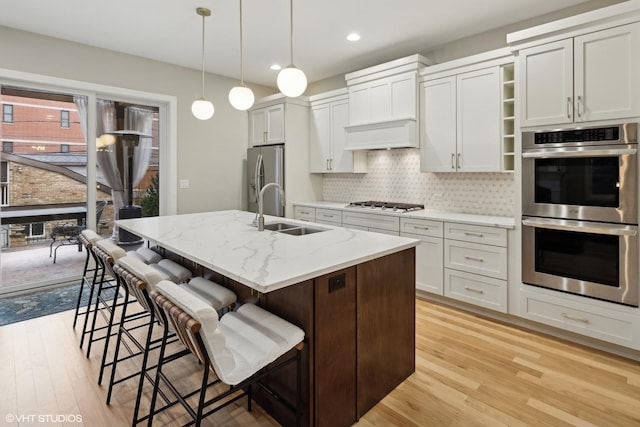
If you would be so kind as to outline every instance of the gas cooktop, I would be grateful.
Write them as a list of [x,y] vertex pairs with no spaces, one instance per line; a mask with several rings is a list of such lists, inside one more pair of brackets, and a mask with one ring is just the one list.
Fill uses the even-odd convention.
[[398,203],[392,202],[370,201],[362,201],[360,202],[352,202],[346,207],[356,207],[366,209],[382,210],[386,210],[398,212],[408,212],[413,211],[420,210],[424,209],[424,205],[420,204]]

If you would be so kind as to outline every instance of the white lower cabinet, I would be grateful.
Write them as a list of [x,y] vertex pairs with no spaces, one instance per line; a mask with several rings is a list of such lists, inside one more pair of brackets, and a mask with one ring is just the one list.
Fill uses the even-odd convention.
[[508,308],[507,290],[508,286],[507,279],[508,275],[506,230],[501,228],[454,223],[445,223],[444,232],[444,296],[497,311],[506,313]]
[[294,219],[298,220],[314,222],[316,221],[316,208],[294,205]]
[[443,273],[444,269],[443,262],[443,222],[424,219],[400,218],[400,236],[418,239],[420,242],[416,247],[416,289],[432,293],[439,295],[443,295],[444,290],[443,281]]
[[505,280],[507,279],[507,252],[506,247],[493,246],[446,239],[444,245],[444,267]]
[[520,315],[525,318],[562,329],[605,341],[636,349],[640,349],[640,331],[635,325],[639,324],[640,317],[626,312],[630,311],[625,307],[618,310],[606,309],[589,304],[579,303],[569,296],[557,297],[521,289],[520,294]]
[[315,222],[338,226],[342,225],[342,212],[334,209],[330,209],[316,208],[315,213]]
[[398,217],[381,214],[376,214],[360,212],[345,211],[342,214],[342,225],[347,228],[357,229],[395,235],[399,235],[400,227],[400,221]]
[[505,313],[507,312],[507,290],[506,281],[446,268],[444,270],[444,295],[448,297],[486,308]]

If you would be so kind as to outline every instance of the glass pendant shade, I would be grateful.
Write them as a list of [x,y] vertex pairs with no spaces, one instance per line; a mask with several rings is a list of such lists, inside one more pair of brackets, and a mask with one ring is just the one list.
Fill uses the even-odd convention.
[[306,90],[307,84],[307,78],[303,71],[297,68],[293,65],[290,65],[280,71],[277,78],[277,85],[279,90],[287,97],[298,97]]
[[253,93],[251,89],[245,86],[237,86],[232,88],[230,92],[228,97],[231,104],[235,109],[243,111],[249,109],[254,103],[255,98]]
[[193,115],[198,119],[203,120],[207,120],[211,118],[214,114],[215,110],[213,104],[209,101],[203,98],[200,98],[192,103],[191,110]]

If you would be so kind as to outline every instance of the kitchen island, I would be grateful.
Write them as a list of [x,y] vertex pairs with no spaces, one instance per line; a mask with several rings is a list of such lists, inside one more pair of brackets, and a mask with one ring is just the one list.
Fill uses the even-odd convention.
[[[304,424],[316,426],[344,426],[351,425],[415,370],[415,246],[418,240],[322,225],[322,231],[301,235],[292,235],[277,231],[259,231],[252,224],[255,214],[236,210],[226,211],[122,220],[116,222],[119,226],[156,244],[170,257],[179,261],[196,273],[210,277],[235,291],[240,299],[257,298],[259,305],[301,327],[305,332],[302,387]],[[254,393],[256,400],[283,425],[293,425],[294,419],[267,395],[256,389]],[[270,385],[293,400],[295,386],[295,368],[268,377]],[[281,222],[308,227],[309,223],[274,217],[266,217],[267,224]]]

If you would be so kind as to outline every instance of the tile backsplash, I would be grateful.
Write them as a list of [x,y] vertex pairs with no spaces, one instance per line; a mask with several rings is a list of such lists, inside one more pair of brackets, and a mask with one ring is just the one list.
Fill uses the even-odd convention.
[[514,178],[512,173],[420,173],[420,155],[418,149],[395,149],[368,151],[368,172],[364,174],[325,174],[323,182],[323,197],[325,201],[344,202],[375,200],[408,203],[423,203],[427,209],[464,213],[503,216],[514,216]]

